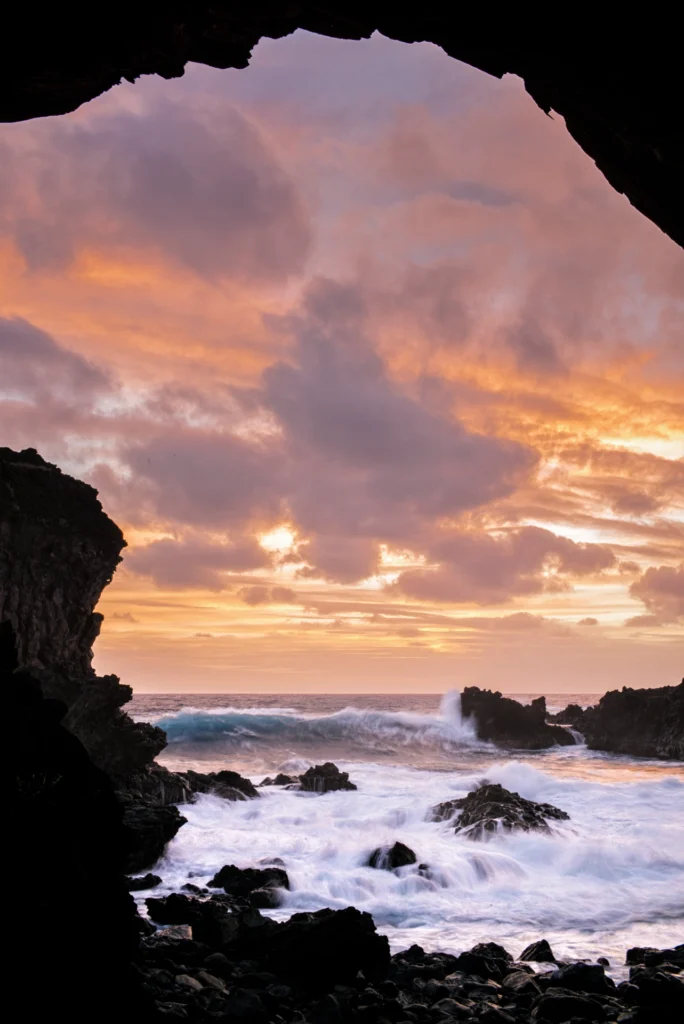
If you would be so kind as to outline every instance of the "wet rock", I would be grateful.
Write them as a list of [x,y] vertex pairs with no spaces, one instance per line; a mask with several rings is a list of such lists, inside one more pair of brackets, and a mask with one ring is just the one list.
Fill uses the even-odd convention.
[[551,805],[528,800],[498,785],[485,782],[463,798],[445,802],[432,809],[433,820],[449,820],[457,815],[454,828],[456,832],[461,832],[473,839],[485,838],[487,834],[499,831],[524,830],[550,831],[547,820],[569,820],[569,814]]
[[356,785],[349,781],[348,773],[342,772],[332,762],[327,762],[322,765],[315,765],[298,777],[303,791],[322,793],[343,790],[357,790]]
[[593,749],[641,757],[684,760],[684,679],[679,685],[648,689],[633,689],[624,687],[620,690],[610,691],[603,696],[597,705],[586,710],[581,727],[588,746]]
[[229,800],[257,799],[260,795],[253,783],[236,772],[228,770],[209,773],[200,773],[189,770],[177,774],[187,785],[193,794],[213,794]]
[[553,963],[557,962],[549,943],[545,938],[534,942],[527,946],[519,956],[519,960],[525,962],[532,962]]
[[279,867],[249,868],[241,869],[233,865],[224,865],[208,883],[209,887],[222,888],[227,894],[237,897],[245,897],[256,890],[277,888],[290,889],[289,879],[286,871]]
[[280,773],[273,778],[269,777],[264,778],[259,785],[260,787],[273,786],[290,786],[299,784],[299,778]]
[[680,975],[674,975],[662,969],[638,966],[630,968],[630,983],[638,989],[638,1005],[643,1009],[649,1008],[654,1011],[671,1014],[674,1021],[684,1015],[684,978]]
[[652,947],[633,947],[627,951],[625,963],[628,965],[643,964],[650,967],[656,967],[664,963],[674,964],[684,969],[684,943],[672,948],[660,950]]
[[552,1024],[562,1024],[575,1021],[596,1021],[601,1022],[607,1019],[606,1012],[599,1002],[586,996],[574,992],[555,989],[543,994],[536,1002],[533,1013],[534,1019]]
[[612,994],[615,990],[615,984],[606,974],[602,965],[577,962],[561,966],[552,974],[551,986],[577,992],[596,994]]
[[581,731],[585,715],[585,709],[574,703],[570,703],[561,711],[555,714],[550,714],[546,717],[548,721],[559,725],[569,726]]
[[123,822],[128,834],[128,851],[123,865],[127,873],[143,871],[152,866],[160,859],[168,842],[173,838],[187,819],[183,817],[175,806],[153,806],[128,801],[124,806]]
[[126,886],[129,892],[138,891],[153,888],[160,884],[162,880],[160,876],[150,873],[140,877],[128,877],[126,880]]
[[252,906],[261,909],[272,909],[276,908],[282,904],[282,897],[276,887],[264,887],[255,889],[249,894],[249,901]]
[[239,988],[230,993],[226,1006],[226,1016],[228,1020],[250,1024],[265,1024],[268,1020],[268,1013],[258,992]]
[[391,846],[378,847],[371,853],[366,863],[369,867],[391,871],[397,868],[416,863],[417,859],[414,851],[404,844],[400,842],[396,842]]
[[481,690],[477,687],[466,687],[461,696],[461,709],[464,717],[473,718],[478,737],[482,740],[510,748],[527,749],[541,749],[557,745],[573,745],[576,741],[567,730],[557,725],[548,725],[547,720],[545,697],[538,698],[529,705],[523,705],[513,699],[504,697],[497,691]]

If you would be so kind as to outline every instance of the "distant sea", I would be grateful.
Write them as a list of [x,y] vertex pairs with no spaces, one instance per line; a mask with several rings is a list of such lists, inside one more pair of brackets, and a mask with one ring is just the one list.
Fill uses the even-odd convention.
[[[269,913],[281,919],[296,911],[353,905],[370,912],[396,951],[415,942],[427,948],[458,952],[480,941],[501,941],[516,956],[529,941],[546,936],[559,958],[607,956],[615,966],[624,962],[625,949],[632,945],[668,946],[684,936],[684,763],[641,760],[589,751],[584,744],[538,752],[503,751],[477,741],[471,724],[461,718],[459,693],[444,695],[159,694],[135,696],[129,707],[134,717],[162,725],[170,742],[159,759],[171,769],[236,769],[256,782],[279,771],[296,775],[310,765],[329,759],[349,773],[359,790],[318,796],[264,787],[261,800],[233,803],[207,795],[182,810],[188,821],[173,840],[158,871],[170,892],[191,878],[200,885],[225,863],[246,867],[277,855],[285,862],[292,888],[283,907]],[[442,800],[464,795],[485,778],[532,799],[551,803],[570,813],[570,821],[555,823],[550,835],[531,833],[499,835],[479,844],[456,835],[448,824],[429,821],[429,809]],[[430,869],[429,877],[410,868],[395,874],[363,866],[372,848],[398,840],[405,842]],[[549,695],[546,702],[551,713],[573,702],[585,706],[597,702],[598,694],[579,693]],[[539,694],[511,694],[525,703]]]

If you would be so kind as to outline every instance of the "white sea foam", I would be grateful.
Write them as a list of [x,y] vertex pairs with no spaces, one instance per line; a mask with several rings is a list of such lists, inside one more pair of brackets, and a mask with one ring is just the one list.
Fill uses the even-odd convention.
[[[684,779],[678,766],[630,782],[625,771],[577,774],[578,758],[555,762],[552,772],[522,761],[487,761],[457,772],[431,771],[359,761],[344,763],[359,790],[319,796],[265,788],[259,801],[231,803],[208,795],[182,810],[189,822],[171,843],[159,870],[168,889],[176,889],[190,877],[201,885],[225,862],[245,867],[274,856],[284,859],[292,887],[276,916],[285,917],[294,911],[354,905],[371,913],[396,950],[417,941],[426,948],[461,950],[480,940],[498,939],[508,944],[515,955],[530,940],[546,935],[561,955],[584,957],[604,955],[621,963],[627,945],[664,945],[682,940],[684,929]],[[524,833],[494,836],[490,841],[476,843],[455,834],[448,824],[428,820],[429,809],[437,802],[464,794],[486,774],[487,778],[532,799],[551,802],[571,814],[568,822],[553,822],[552,834]],[[440,716],[420,725],[412,715],[360,716],[344,711],[337,718],[369,732],[387,728],[415,738],[433,734],[470,739],[462,724]],[[363,866],[373,848],[399,840],[407,844],[429,868],[430,878],[411,866],[392,873]]]

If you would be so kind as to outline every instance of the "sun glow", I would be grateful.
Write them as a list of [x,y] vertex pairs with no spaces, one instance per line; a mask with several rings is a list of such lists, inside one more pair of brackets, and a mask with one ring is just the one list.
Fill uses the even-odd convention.
[[281,554],[291,550],[295,541],[295,534],[289,527],[282,525],[271,530],[259,536],[259,542],[262,548],[269,552]]

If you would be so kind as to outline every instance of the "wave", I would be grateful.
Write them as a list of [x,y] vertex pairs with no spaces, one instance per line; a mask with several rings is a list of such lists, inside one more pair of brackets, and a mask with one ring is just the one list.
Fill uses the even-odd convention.
[[156,718],[155,723],[165,730],[170,745],[216,744],[228,749],[251,748],[268,744],[287,745],[342,741],[351,746],[378,749],[416,747],[448,750],[457,748],[483,746],[477,739],[473,722],[462,717],[460,693],[453,691],[444,695],[438,715],[398,712],[349,707],[327,715],[306,715],[289,708],[243,708],[199,709],[190,707]]

